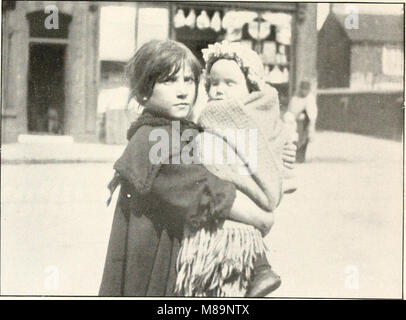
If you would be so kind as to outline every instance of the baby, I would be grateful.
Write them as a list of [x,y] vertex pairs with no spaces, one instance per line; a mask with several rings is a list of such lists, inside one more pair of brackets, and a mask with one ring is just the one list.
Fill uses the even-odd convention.
[[[288,133],[279,117],[279,102],[276,90],[265,84],[263,66],[259,57],[255,52],[235,43],[221,42],[202,51],[206,64],[206,89],[209,101],[195,117],[206,133],[211,132],[227,142],[229,148],[225,154],[234,149],[241,164],[245,164],[250,176],[242,175],[236,166],[212,164],[205,164],[210,171],[223,179],[233,182],[237,188],[245,193],[264,210],[273,212],[281,200],[284,169],[283,155],[290,157],[295,148],[289,139]],[[184,277],[193,279],[202,288],[211,288],[212,295],[221,296],[241,296],[256,297],[265,296],[279,287],[281,283],[280,277],[272,270],[266,258],[266,248],[258,231],[249,226],[227,220],[224,224],[222,230],[210,236],[210,240],[201,240],[205,235],[200,234],[199,242],[189,238],[188,247],[184,245],[179,256],[180,272],[193,269],[192,277]],[[255,168],[249,157],[221,133],[219,129],[257,129],[257,154]],[[207,291],[188,290],[184,282],[178,281],[178,290],[186,295],[207,295]],[[193,266],[198,264],[190,258],[194,255],[201,257],[202,253],[195,247],[202,247],[202,242],[208,257],[200,258],[200,270]],[[233,277],[240,277],[240,281],[227,281]],[[206,279],[217,279],[215,283],[208,283]],[[216,270],[222,276],[215,275]],[[195,243],[191,251],[191,243]],[[252,141],[246,140],[246,144]],[[201,276],[196,275],[200,272]]]

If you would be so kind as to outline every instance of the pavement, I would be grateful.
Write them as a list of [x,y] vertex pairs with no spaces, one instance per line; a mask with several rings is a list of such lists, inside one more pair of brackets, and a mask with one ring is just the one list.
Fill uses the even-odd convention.
[[[344,133],[318,132],[315,142],[309,146],[307,162],[296,167],[298,189],[295,193],[285,196],[275,216],[275,225],[265,240],[270,249],[269,262],[282,279],[282,286],[268,297],[333,298],[399,298],[402,294],[402,239],[404,230],[402,204],[403,194],[403,147],[399,142]],[[76,144],[72,146],[55,147],[8,145],[2,147],[1,187],[1,294],[6,295],[58,295],[93,296],[97,295],[103,270],[117,193],[113,197],[112,205],[106,207],[108,192],[106,187],[113,174],[112,163],[121,152],[124,146]]]
[[32,164],[37,163],[41,164],[52,163],[84,163],[107,162],[113,162],[120,156],[126,145],[113,145],[90,143],[13,143],[11,144],[4,144],[1,148],[1,164]]

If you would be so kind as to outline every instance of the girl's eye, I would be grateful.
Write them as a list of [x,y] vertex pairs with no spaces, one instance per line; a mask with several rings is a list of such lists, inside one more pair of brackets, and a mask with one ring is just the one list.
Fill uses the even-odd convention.
[[169,78],[165,79],[161,82],[164,84],[170,84],[176,81],[176,79],[172,78]]
[[187,77],[183,80],[187,83],[193,83],[194,81],[195,80],[191,77]]
[[229,86],[233,86],[235,83],[233,81],[229,80],[230,81],[226,81],[226,84]]

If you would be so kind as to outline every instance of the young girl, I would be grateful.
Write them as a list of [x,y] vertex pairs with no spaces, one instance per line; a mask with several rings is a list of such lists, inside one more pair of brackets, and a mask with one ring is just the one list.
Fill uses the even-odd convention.
[[[236,165],[212,163],[204,165],[213,173],[224,180],[232,182],[237,188],[245,193],[261,207],[268,211],[274,211],[281,198],[280,194],[284,168],[282,159],[284,154],[289,156],[289,131],[285,130],[279,117],[279,104],[276,90],[270,87],[266,88],[264,81],[264,72],[261,60],[255,52],[235,43],[222,42],[211,46],[203,51],[206,67],[207,78],[206,87],[210,102],[195,119],[206,129],[201,140],[205,141],[213,139],[217,144],[216,140],[227,140],[225,148],[216,152],[224,152],[225,157],[234,150],[241,161]],[[178,262],[179,266],[177,289],[186,295],[203,296],[207,295],[226,296],[264,296],[278,287],[281,282],[279,276],[274,273],[266,259],[266,249],[262,241],[260,233],[250,226],[227,222],[221,228],[212,233],[203,232],[187,237],[183,244]],[[250,160],[235,144],[235,137],[231,140],[218,129],[232,129],[245,130],[245,137],[249,137],[248,130],[257,128],[255,151],[257,155],[254,159],[256,167],[252,171]],[[250,168],[250,176],[242,175],[238,170],[245,162]],[[244,144],[254,143],[247,138]],[[290,143],[293,153],[295,149],[293,143]]]
[[[197,134],[201,129],[193,123],[185,120],[195,102],[197,86],[201,72],[201,66],[190,50],[180,43],[168,40],[162,41],[154,40],[143,45],[129,62],[130,98],[136,99],[144,108],[142,115],[133,123],[128,131],[128,144],[122,155],[114,165],[116,173],[109,186],[112,194],[119,184],[120,192],[114,216],[102,281],[99,294],[103,296],[175,296],[176,262],[184,229],[192,233],[203,228],[215,228],[222,219],[231,218],[256,226],[264,233],[268,232],[273,223],[273,218],[260,209],[252,202],[246,202],[246,196],[236,190],[233,184],[222,180],[211,173],[201,164],[185,163],[179,153],[194,137],[186,141],[181,140],[178,148],[171,145],[176,137],[188,130]],[[158,142],[152,138],[161,135],[160,142],[164,144],[166,134],[170,145],[163,145],[169,154],[161,153],[161,159],[157,162],[153,155]],[[174,122],[180,126],[172,126]]]

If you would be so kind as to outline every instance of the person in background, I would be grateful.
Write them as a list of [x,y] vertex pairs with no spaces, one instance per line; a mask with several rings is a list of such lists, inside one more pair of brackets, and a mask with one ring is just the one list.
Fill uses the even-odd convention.
[[57,134],[61,134],[61,128],[58,111],[54,108],[53,107],[49,107],[47,111],[47,120],[48,132],[51,133]]
[[311,91],[311,86],[310,81],[304,80],[300,82],[299,87],[295,95],[291,99],[287,111],[284,115],[284,121],[292,126],[292,130],[296,131],[298,136],[297,139],[297,145],[296,162],[301,163],[305,161],[307,147],[310,142],[314,141],[317,116],[318,112],[315,95]]

